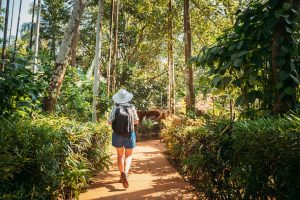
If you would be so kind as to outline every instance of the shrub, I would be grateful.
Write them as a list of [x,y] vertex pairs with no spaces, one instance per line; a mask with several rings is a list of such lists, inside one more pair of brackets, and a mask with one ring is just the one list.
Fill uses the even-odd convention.
[[192,124],[187,121],[169,120],[164,123],[165,127],[162,134],[167,144],[171,158],[179,164],[182,172],[189,177],[200,191],[204,192],[209,199],[265,199],[274,197],[277,199],[297,199],[300,193],[300,119],[298,115],[291,115],[278,118],[269,117],[252,120],[242,120],[236,121],[233,125],[229,120],[221,119],[216,119],[216,121],[210,121],[203,125]]
[[[57,110],[57,114],[70,117],[70,118],[74,118],[81,121],[88,121],[91,119],[93,95],[93,80],[87,79],[83,71],[75,68],[69,68],[64,80],[62,87],[60,96],[58,99]],[[107,95],[105,89],[105,85],[101,82],[99,89],[99,98],[98,96],[99,107],[96,109],[99,111],[98,115],[103,114],[107,111],[111,101]]]
[[52,199],[61,196],[64,198],[76,197],[88,184],[89,178],[95,173],[108,167],[109,161],[108,147],[110,139],[110,131],[104,122],[98,124],[86,123],[82,123],[65,118],[45,117],[40,116],[36,119],[15,118],[1,119],[0,142],[0,199]]
[[18,112],[23,115],[25,115],[40,107],[42,102],[40,101],[45,86],[45,82],[41,81],[39,75],[34,75],[30,70],[25,68],[26,63],[21,64],[16,66],[11,64],[6,67],[4,71],[0,70],[0,115],[8,116],[17,111]]

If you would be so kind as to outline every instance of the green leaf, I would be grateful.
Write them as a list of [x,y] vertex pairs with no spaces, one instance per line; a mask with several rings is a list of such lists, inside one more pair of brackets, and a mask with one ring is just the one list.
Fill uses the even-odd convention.
[[253,73],[252,73],[250,74],[249,75],[249,83],[250,85],[254,85],[255,80],[257,79],[257,75]]
[[295,88],[290,87],[286,87],[288,88],[285,88],[284,93],[288,95],[294,95],[295,93]]
[[289,79],[290,74],[288,72],[284,71],[280,71],[279,74],[279,79],[283,81],[287,79],[288,77]]
[[241,63],[242,63],[242,59],[238,58],[236,58],[233,63],[234,66],[236,67],[240,67]]
[[212,53],[215,54],[219,54],[220,52],[220,48],[218,47],[213,47],[212,49]]
[[247,51],[242,51],[238,53],[237,56],[240,57],[245,55],[246,53],[247,55]]
[[292,29],[286,26],[286,30],[288,33],[292,33],[293,32]]
[[268,32],[272,29],[273,29],[276,24],[277,24],[279,20],[277,18],[271,17],[269,18],[268,18],[263,28],[264,28],[265,31]]
[[287,61],[283,58],[280,58],[277,63],[279,67],[280,66],[283,66],[286,62]]
[[281,46],[280,51],[280,55],[283,56],[284,56],[290,52],[290,51],[287,47],[283,46]]
[[298,15],[298,11],[294,9],[291,9],[292,12],[296,15]]
[[242,84],[241,80],[237,79],[237,80],[232,81],[232,84],[238,87],[241,87],[241,82]]
[[227,69],[228,67],[229,65],[230,67],[231,62],[229,61],[225,62],[224,62],[222,67],[220,68],[223,69]]
[[231,81],[232,80],[231,76],[226,76],[224,77],[223,77],[221,82],[223,86],[224,85],[228,85]]
[[235,60],[238,56],[238,53],[233,53],[231,56],[231,60]]
[[236,47],[236,45],[231,45],[228,50],[231,51],[235,49]]
[[238,50],[242,48],[244,43],[243,41],[240,41],[238,44],[237,48]]
[[242,95],[238,97],[235,102],[235,106],[240,106],[244,104],[245,104],[245,97],[246,96]]
[[212,82],[215,87],[216,87],[222,78],[220,75],[216,75],[213,79]]
[[273,8],[278,4],[279,0],[269,0],[269,2],[268,0],[266,4],[270,7]]
[[277,9],[279,10],[275,10],[275,16],[276,18],[280,18],[281,15],[282,17],[283,11],[282,9]]
[[290,75],[292,79],[293,79],[295,83],[299,85],[300,83],[299,79],[291,74]]
[[287,15],[285,18],[285,22],[290,25],[291,23],[291,22],[288,17]]
[[277,82],[276,85],[276,89],[279,89],[283,87],[283,82]]
[[287,2],[284,2],[282,6],[283,11],[287,11],[288,10],[291,8],[291,4]]
[[253,90],[249,92],[247,96],[247,99],[246,99],[248,103],[252,103],[250,104],[254,103],[257,97],[257,91]]

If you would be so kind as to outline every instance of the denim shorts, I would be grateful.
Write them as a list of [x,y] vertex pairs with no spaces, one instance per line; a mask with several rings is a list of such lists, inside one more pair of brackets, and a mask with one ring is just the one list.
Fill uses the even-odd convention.
[[119,148],[123,147],[127,149],[134,148],[136,145],[136,135],[134,131],[132,132],[131,133],[130,137],[118,135],[115,133],[112,134],[112,145],[117,148]]

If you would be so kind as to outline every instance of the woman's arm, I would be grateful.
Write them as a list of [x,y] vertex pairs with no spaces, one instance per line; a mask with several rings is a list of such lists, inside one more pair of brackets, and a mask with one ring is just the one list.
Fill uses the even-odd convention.
[[134,106],[131,108],[133,108],[134,118],[134,124],[138,124],[139,122],[139,118],[137,114],[137,112]]
[[108,119],[108,124],[111,125],[113,120],[114,120],[115,116],[115,108],[117,107],[113,106],[109,116]]

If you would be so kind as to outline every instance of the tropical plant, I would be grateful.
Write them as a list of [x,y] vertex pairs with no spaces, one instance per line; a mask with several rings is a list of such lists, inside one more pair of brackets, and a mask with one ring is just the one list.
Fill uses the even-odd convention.
[[215,45],[209,48],[203,48],[201,53],[197,61],[198,66],[207,66],[209,75],[213,76],[212,85],[230,93],[235,90],[239,90],[240,95],[235,100],[237,106],[240,105],[247,108],[251,105],[256,108],[269,109],[275,112],[285,112],[292,108],[295,108],[297,92],[296,92],[300,82],[299,81],[298,42],[297,35],[299,14],[298,13],[298,4],[294,1],[290,2],[284,1],[269,0],[271,1],[254,1],[243,11],[239,12],[235,25],[229,29],[220,37]]
[[2,127],[0,133],[1,160],[0,167],[0,199],[53,199],[59,197],[66,199],[70,199],[74,197],[78,199],[78,195],[84,188],[88,186],[88,180],[94,174],[107,168],[110,163],[108,149],[110,138],[110,131],[104,120],[97,124],[91,123],[83,123],[65,118],[49,117],[34,114],[35,119],[14,117],[4,118],[0,119]]
[[147,138],[149,138],[149,132],[153,130],[158,124],[158,122],[150,118],[147,118],[145,116],[142,120],[141,127],[141,131],[144,132],[145,132],[146,139]]
[[27,57],[17,57],[16,63],[7,65],[5,71],[0,71],[0,93],[1,97],[0,102],[0,115],[8,116],[12,114],[17,111],[22,115],[26,115],[37,109],[41,108],[41,100],[46,83],[43,79],[41,75],[35,76],[30,70],[25,67],[29,65],[28,64]]
[[170,157],[187,177],[194,183],[198,190],[205,193],[208,199],[266,199],[270,198],[283,199],[295,199],[299,194],[300,183],[299,174],[299,155],[300,145],[299,141],[300,121],[299,113],[290,113],[282,117],[261,117],[254,120],[239,120],[233,123],[229,119],[223,118],[216,118],[205,122],[191,123],[191,121],[187,121],[171,118],[164,122],[165,127],[162,131],[162,135],[167,144],[168,150]]

